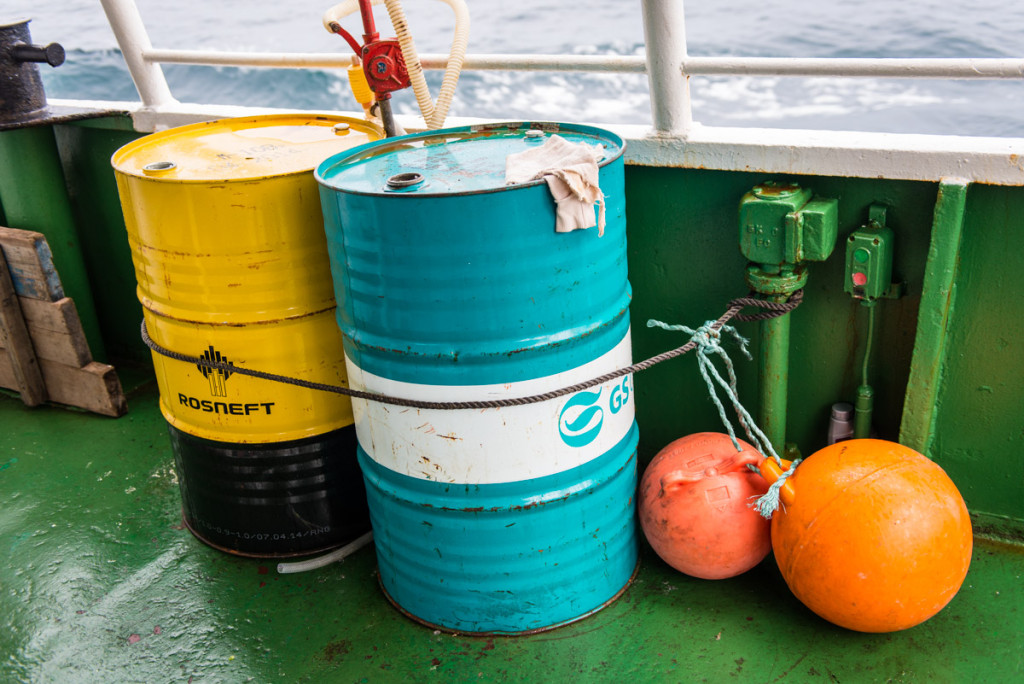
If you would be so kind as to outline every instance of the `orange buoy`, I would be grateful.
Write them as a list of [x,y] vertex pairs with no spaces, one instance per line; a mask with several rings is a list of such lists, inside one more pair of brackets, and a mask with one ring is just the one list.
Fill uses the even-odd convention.
[[739,441],[744,450],[739,453],[727,435],[715,433],[697,433],[674,441],[659,452],[646,469],[639,488],[639,506],[641,525],[650,544],[665,562],[685,574],[705,579],[723,579],[741,574],[759,563],[771,549],[770,523],[750,508],[751,499],[767,492],[768,483],[745,465],[759,463],[763,457],[747,443]]
[[[954,484],[938,465],[910,448],[884,440],[863,439],[839,442],[819,451],[800,463],[781,491],[782,504],[772,518],[772,542],[776,560],[788,586],[801,602],[824,619],[849,629],[864,632],[889,632],[911,628],[938,613],[957,593],[969,568],[973,542],[972,528],[966,505]],[[773,461],[765,461],[760,472],[773,483],[782,472]]]

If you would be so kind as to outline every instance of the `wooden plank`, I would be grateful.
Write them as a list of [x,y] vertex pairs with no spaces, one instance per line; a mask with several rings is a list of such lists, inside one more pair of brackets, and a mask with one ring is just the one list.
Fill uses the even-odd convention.
[[127,403],[114,367],[109,365],[93,361],[81,368],[73,368],[47,360],[41,360],[40,363],[51,402],[52,401],[86,409],[93,412],[115,417],[123,415],[127,412]]
[[49,302],[27,298],[19,298],[22,312],[37,358],[54,361],[77,368],[84,366],[93,360],[73,300],[66,297],[54,302]]
[[14,229],[0,226],[0,250],[6,259],[15,291],[19,296],[48,301],[55,301],[65,297],[59,276],[53,264],[51,251],[43,234],[33,231]]
[[[75,305],[70,298],[65,297],[44,236],[38,232],[0,227],[0,262],[8,265],[0,275],[0,323],[6,333],[0,336],[0,386],[18,389],[28,405],[36,405],[47,400],[117,417],[127,412],[126,401],[114,367],[93,361]],[[30,387],[27,372],[34,370],[37,386]],[[3,289],[3,281],[6,276],[7,290]]]
[[46,400],[47,394],[44,380],[20,306],[5,259],[0,254],[0,343],[6,350],[14,380],[12,388],[17,389],[23,402],[29,406],[38,406]]
[[[74,368],[55,362],[44,360],[38,360],[50,401],[77,407],[101,414],[116,417],[123,415],[127,412],[127,403],[114,367],[96,362],[92,362],[81,368]],[[14,375],[9,353],[0,350],[0,386],[13,387]]]

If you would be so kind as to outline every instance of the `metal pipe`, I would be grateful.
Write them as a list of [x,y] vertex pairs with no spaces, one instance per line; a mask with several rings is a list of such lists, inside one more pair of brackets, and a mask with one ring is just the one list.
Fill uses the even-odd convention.
[[853,438],[858,439],[870,438],[871,434],[871,430],[873,411],[873,388],[865,384],[858,387],[855,405],[854,428]]
[[683,73],[680,79],[680,66],[687,54],[683,0],[667,1],[643,0],[643,13],[647,68],[654,130],[659,135],[686,137],[693,124],[689,88],[689,74]]
[[377,103],[386,138],[394,137],[398,135],[397,128],[393,113],[390,94],[387,94],[387,97],[381,97]]
[[133,0],[100,0],[118,43],[144,107],[154,109],[177,103],[172,95],[160,66],[144,57],[145,53],[152,48],[149,37],[137,8]]
[[[344,68],[355,62],[354,56],[342,53],[272,53],[155,49],[149,49],[143,54],[146,60],[154,62],[203,65],[264,67],[269,68]],[[466,56],[465,69],[480,71],[579,71],[645,73],[646,65],[643,57],[631,56],[577,55],[486,54]],[[420,60],[425,69],[442,70],[447,66],[448,55],[436,54],[420,54]]]
[[1024,59],[920,58],[913,59],[893,58],[789,58],[729,57],[686,57],[681,64],[682,74],[699,75],[826,77],[922,78],[962,79],[1018,79],[1024,77]]
[[[1024,59],[846,59],[703,57],[686,57],[680,63],[680,70],[691,76],[867,77],[878,78],[938,78],[954,80],[991,80],[1024,78]],[[464,69],[475,71],[545,71],[647,73],[647,60],[640,56],[613,55],[467,54]],[[142,52],[146,62],[225,66],[245,66],[271,68],[344,68],[355,62],[353,56],[341,53],[295,53],[231,52],[211,50],[185,50],[148,48]],[[446,54],[420,54],[423,69],[443,70],[449,60]],[[673,72],[673,79],[678,80],[678,72]]]
[[377,41],[379,39],[379,35],[376,29],[374,20],[371,0],[358,0],[359,8],[364,31],[363,36],[364,45]]
[[[759,332],[760,349],[759,364],[760,379],[759,388],[759,417],[758,424],[778,454],[783,454],[785,443],[788,397],[788,374],[790,339],[790,313],[781,316],[761,322]],[[770,297],[772,301],[787,301],[787,295]]]

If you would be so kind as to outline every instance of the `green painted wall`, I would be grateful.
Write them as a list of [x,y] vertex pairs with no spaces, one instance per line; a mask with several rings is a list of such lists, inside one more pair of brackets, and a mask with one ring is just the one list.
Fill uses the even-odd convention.
[[940,376],[933,458],[940,462],[957,484],[973,509],[1024,519],[1024,311],[1024,302],[1013,288],[1024,271],[1024,251],[1020,242],[1024,235],[1024,193],[1019,189],[975,185],[969,188],[959,264],[954,287],[946,361]]
[[91,291],[90,271],[82,256],[82,241],[78,234],[78,225],[72,211],[53,127],[48,125],[36,125],[0,131],[0,198],[4,204],[5,222],[11,228],[36,231],[44,235],[51,251],[53,264],[59,274],[64,293],[74,301],[85,337],[94,358],[102,361],[106,359],[105,347]]
[[[935,184],[836,178],[793,178],[823,196],[840,200],[840,244],[829,261],[811,264],[805,302],[792,316],[791,378],[787,435],[807,455],[825,445],[830,405],[838,400],[852,401],[859,380],[867,312],[843,292],[842,239],[867,220],[867,206],[877,202],[890,206],[888,221],[898,237],[894,273],[908,284],[907,296],[879,303],[872,381],[876,391],[875,426],[880,436],[894,439],[898,433],[936,189]],[[631,281],[634,289],[633,318],[634,357],[646,357],[680,343],[680,339],[645,327],[648,317],[693,326],[720,315],[731,298],[747,295],[743,277],[745,262],[738,250],[737,210],[740,197],[752,186],[775,176],[678,169],[632,168],[627,180]],[[645,458],[672,439],[696,431],[722,429],[693,359],[684,358],[653,369],[636,379]],[[756,411],[756,365],[735,354],[743,401],[750,411]],[[740,323],[737,328],[756,345],[756,323]]]
[[[932,457],[949,472],[973,510],[1024,519],[1024,329],[1024,304],[1011,290],[1024,265],[1024,253],[1018,241],[1024,234],[1024,193],[1021,189],[971,185],[944,365],[941,370]],[[644,326],[648,317],[693,326],[721,315],[729,298],[744,295],[743,262],[737,247],[736,211],[742,192],[772,176],[682,169],[632,168],[627,178],[631,281],[634,289],[633,318],[634,357],[641,359],[679,344],[682,340]],[[938,184],[933,183],[816,177],[794,179],[821,195],[840,200],[840,240],[866,220],[868,206],[876,201],[889,206],[888,223],[896,232],[895,276],[907,284],[904,298],[880,302],[871,381],[876,392],[875,427],[879,437],[897,440],[909,372]],[[830,404],[839,400],[852,401],[859,378],[867,313],[842,292],[843,264],[840,249],[826,263],[812,264],[805,302],[793,315],[787,436],[807,455],[825,445]],[[698,431],[719,431],[721,425],[693,359],[683,357],[646,372],[636,379],[643,461],[674,438]],[[756,363],[742,360],[735,352],[744,404],[756,412]],[[737,326],[756,344],[756,323]]]
[[136,283],[130,250],[110,159],[117,149],[138,137],[127,118],[106,118],[54,126],[72,207],[90,277],[90,282],[103,336],[109,356],[150,364],[150,353],[142,343],[139,334],[139,326],[142,319],[142,308],[136,296]]
[[[823,196],[839,199],[839,248],[827,262],[811,264],[805,302],[793,315],[787,436],[806,456],[825,445],[830,405],[839,400],[852,401],[859,378],[866,323],[865,310],[843,293],[842,239],[866,221],[869,204],[888,205],[888,224],[896,231],[895,276],[907,284],[904,298],[879,302],[871,382],[876,392],[875,427],[879,437],[897,440],[909,373],[938,183],[819,177],[786,177],[763,174],[630,166],[627,172],[627,202],[634,353],[637,361],[684,343],[683,335],[646,328],[648,318],[694,326],[722,315],[730,298],[747,295],[738,243],[737,209],[741,195],[764,180],[794,180]],[[1010,289],[1024,262],[1024,254],[1013,238],[1024,233],[1024,190],[971,186],[950,333],[949,354],[942,372],[932,457],[949,471],[973,510],[1024,519],[1024,362],[1019,351],[1024,332],[1022,305]],[[115,356],[148,362],[148,352],[137,338],[141,310],[135,295],[135,279],[109,157],[118,147],[137,137],[125,118],[57,126],[57,136],[108,350]],[[723,430],[691,355],[652,368],[635,379],[643,464],[671,440],[698,431]],[[757,362],[745,360],[734,350],[743,402],[756,416]],[[756,352],[757,323],[737,324]]]

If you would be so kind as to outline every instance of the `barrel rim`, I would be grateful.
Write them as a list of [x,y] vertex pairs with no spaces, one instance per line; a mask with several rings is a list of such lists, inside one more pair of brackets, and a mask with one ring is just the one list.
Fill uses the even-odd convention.
[[589,125],[560,122],[526,120],[488,123],[432,130],[372,141],[332,155],[319,164],[314,171],[315,180],[324,188],[351,195],[361,196],[415,199],[422,198],[457,197],[516,191],[534,187],[547,183],[543,178],[523,183],[486,189],[451,192],[394,193],[385,191],[371,192],[339,188],[323,175],[342,165],[361,160],[357,158],[369,151],[388,146],[399,146],[412,142],[443,136],[460,136],[465,139],[475,135],[485,136],[488,131],[541,129],[547,132],[556,133],[562,130],[592,134],[596,137],[608,139],[617,145],[617,152],[598,163],[598,168],[603,168],[622,158],[627,144],[618,134],[606,129]]
[[466,634],[476,637],[484,637],[495,636],[501,637],[516,636],[525,636],[544,633],[570,625],[585,619],[614,604],[632,587],[635,582],[640,570],[642,559],[638,553],[636,562],[628,579],[612,596],[596,606],[580,614],[558,622],[543,626],[521,630],[485,630],[479,631],[436,623],[416,615],[401,606],[398,602],[388,591],[380,574],[379,569],[375,572],[380,590],[392,607],[409,620],[436,631],[453,635]]
[[[224,125],[230,122],[240,123],[245,121],[260,122],[269,122],[293,120],[316,121],[325,121],[335,123],[347,123],[355,129],[367,133],[375,133],[384,139],[384,132],[379,126],[365,120],[347,116],[324,113],[305,114],[296,113],[269,114],[235,117],[224,117],[171,128],[142,136],[118,148],[111,156],[110,163],[116,173],[130,178],[164,184],[199,185],[214,183],[222,184],[263,180],[270,178],[284,178],[311,173],[317,168],[318,163],[300,170],[270,174],[257,174],[226,177],[194,178],[162,178],[123,168],[125,160],[145,146],[186,135],[204,128]],[[364,143],[361,147],[372,143]]]

